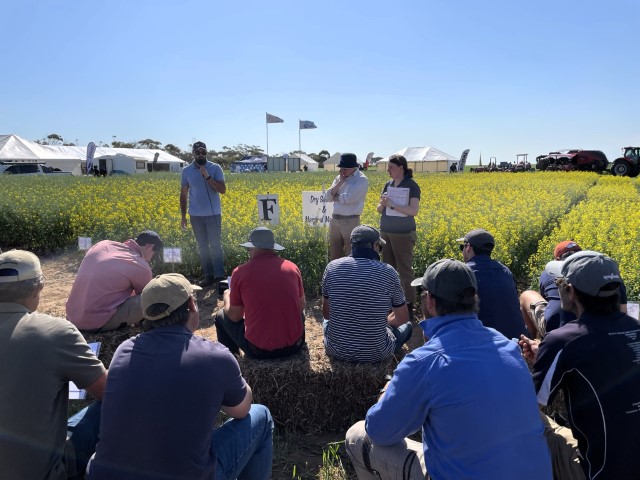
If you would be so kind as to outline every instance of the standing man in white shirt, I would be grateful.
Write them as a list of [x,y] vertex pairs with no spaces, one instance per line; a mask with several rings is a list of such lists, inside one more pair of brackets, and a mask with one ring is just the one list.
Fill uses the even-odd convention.
[[368,190],[368,179],[359,169],[356,155],[352,153],[343,153],[338,166],[340,173],[334,180],[331,186],[326,193],[327,201],[334,202],[333,213],[329,228],[330,256],[330,261],[351,254],[351,245],[350,238],[352,230],[360,224],[360,216],[363,210],[365,198]]

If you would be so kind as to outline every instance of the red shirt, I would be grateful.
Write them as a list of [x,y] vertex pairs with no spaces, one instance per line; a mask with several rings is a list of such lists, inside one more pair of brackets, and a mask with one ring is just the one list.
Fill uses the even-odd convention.
[[293,345],[300,339],[303,327],[299,302],[304,293],[300,270],[295,264],[278,256],[271,251],[265,251],[239,266],[232,272],[230,295],[230,305],[243,307],[245,323],[245,338],[258,348],[269,351]]

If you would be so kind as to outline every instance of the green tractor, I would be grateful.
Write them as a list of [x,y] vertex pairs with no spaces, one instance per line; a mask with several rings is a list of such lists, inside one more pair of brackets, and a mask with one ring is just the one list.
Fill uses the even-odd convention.
[[611,174],[618,176],[623,176],[636,177],[640,172],[640,147],[625,147],[624,150],[623,156],[615,160],[611,168]]

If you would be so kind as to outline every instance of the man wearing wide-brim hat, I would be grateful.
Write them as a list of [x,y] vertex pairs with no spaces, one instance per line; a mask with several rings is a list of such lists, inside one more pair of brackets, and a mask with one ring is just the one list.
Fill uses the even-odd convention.
[[[392,378],[382,390],[378,402],[368,410],[365,422],[357,422],[346,434],[346,448],[360,480],[412,478],[417,479],[492,479],[551,480],[551,464],[528,368],[521,355],[518,345],[494,330],[484,327],[477,316],[478,302],[476,277],[468,266],[456,260],[442,259],[430,265],[422,278],[414,280],[413,285],[422,287],[421,306],[426,319],[419,323],[428,342],[406,355],[396,369]],[[422,443],[405,438],[422,428]]]
[[540,406],[551,405],[558,391],[564,393],[569,428],[563,427],[545,417],[547,439],[554,463],[554,478],[585,478],[640,479],[640,456],[637,451],[640,440],[640,322],[619,310],[621,277],[617,262],[600,252],[582,250],[563,260],[559,275],[556,279],[562,309],[574,313],[576,319],[548,333],[541,342],[522,337],[520,343],[527,358],[533,362],[533,380]]
[[285,248],[276,242],[273,232],[265,227],[257,227],[250,234],[247,242],[239,244],[249,250],[249,261],[239,266],[233,271],[229,287],[223,294],[223,308],[217,314],[215,318],[218,340],[236,354],[241,350],[249,357],[260,359],[285,357],[298,352],[305,343],[304,320],[305,297],[301,273],[298,267],[292,262],[275,254]]
[[343,153],[337,166],[341,171],[325,194],[328,202],[334,202],[332,218],[329,227],[330,260],[350,255],[351,251],[350,235],[352,230],[360,224],[360,217],[364,207],[364,203],[368,189],[368,179],[359,169],[356,155],[352,153]]

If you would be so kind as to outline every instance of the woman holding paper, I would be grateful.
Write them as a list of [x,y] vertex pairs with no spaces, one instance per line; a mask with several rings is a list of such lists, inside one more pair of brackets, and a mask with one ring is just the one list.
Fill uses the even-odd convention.
[[384,185],[377,211],[382,214],[380,224],[381,237],[386,241],[382,251],[383,261],[391,265],[398,271],[410,314],[410,318],[413,318],[411,304],[416,300],[415,288],[410,285],[415,277],[413,270],[413,252],[416,241],[416,228],[415,217],[418,213],[421,191],[417,183],[412,179],[413,173],[408,167],[406,158],[401,155],[391,155],[387,170],[391,180]]

